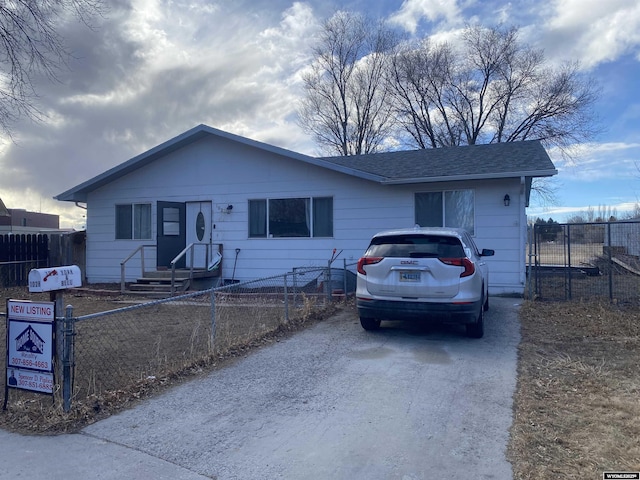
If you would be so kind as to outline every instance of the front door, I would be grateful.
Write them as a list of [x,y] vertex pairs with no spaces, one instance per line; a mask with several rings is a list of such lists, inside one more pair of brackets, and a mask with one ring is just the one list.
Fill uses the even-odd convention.
[[[157,201],[157,265],[159,269],[166,268],[171,268],[171,261],[186,247],[186,241],[185,204],[178,202],[169,202]],[[176,264],[176,268],[185,268],[185,259],[182,258]]]
[[[187,202],[186,207],[186,245],[195,244],[193,248],[193,267],[207,269],[207,258],[210,262],[212,259],[210,248],[212,237],[212,203],[209,201]],[[187,267],[191,267],[191,254],[188,252],[186,260]]]

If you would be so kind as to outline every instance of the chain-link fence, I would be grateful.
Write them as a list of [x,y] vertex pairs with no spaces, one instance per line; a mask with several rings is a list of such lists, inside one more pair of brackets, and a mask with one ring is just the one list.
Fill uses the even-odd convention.
[[[94,403],[98,405],[109,395],[119,392],[129,392],[212,362],[234,350],[242,349],[276,332],[297,327],[306,321],[319,317],[355,288],[355,275],[345,265],[345,269],[327,268],[299,268],[287,274],[227,285],[211,289],[111,310],[72,318],[73,331],[68,332],[64,355],[72,357],[72,397],[68,399],[60,398],[67,405]],[[18,397],[25,392],[15,392]],[[73,317],[72,310],[66,313]],[[57,383],[64,384],[59,377]]]
[[640,303],[640,222],[623,222],[534,225],[528,251],[529,273],[527,293],[532,298],[555,300],[607,300],[613,302]]

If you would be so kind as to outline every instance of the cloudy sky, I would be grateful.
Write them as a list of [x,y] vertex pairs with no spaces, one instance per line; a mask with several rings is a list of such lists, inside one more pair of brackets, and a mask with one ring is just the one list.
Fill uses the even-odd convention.
[[303,153],[321,154],[296,124],[296,104],[301,95],[300,72],[310,63],[309,42],[321,21],[338,8],[364,12],[373,17],[385,18],[409,35],[447,38],[468,23],[493,25],[497,22],[520,27],[522,40],[543,50],[549,63],[579,59],[584,70],[600,85],[601,97],[596,106],[604,132],[589,145],[576,145],[573,165],[549,151],[560,173],[555,180],[558,204],[551,206],[533,205],[528,214],[561,220],[574,213],[604,206],[623,212],[640,199],[640,3],[636,0],[571,0],[515,1],[459,0],[355,0],[346,2],[263,0],[117,0],[92,32],[79,22],[70,22],[63,31],[69,49],[74,53],[67,72],[62,72],[57,83],[38,81],[39,108],[48,115],[42,123],[22,122],[14,126],[14,139],[0,147],[0,196],[7,207],[61,214],[61,227],[83,228],[82,210],[67,202],[57,202],[52,197],[201,123]]

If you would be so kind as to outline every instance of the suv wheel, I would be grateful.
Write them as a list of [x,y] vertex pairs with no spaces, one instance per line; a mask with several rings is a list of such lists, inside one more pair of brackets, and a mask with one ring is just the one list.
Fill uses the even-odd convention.
[[363,329],[368,330],[376,330],[380,328],[380,323],[382,322],[378,319],[362,317],[360,317],[360,322]]
[[468,337],[475,338],[482,338],[484,334],[484,304],[480,309],[476,322],[466,325],[466,332]]

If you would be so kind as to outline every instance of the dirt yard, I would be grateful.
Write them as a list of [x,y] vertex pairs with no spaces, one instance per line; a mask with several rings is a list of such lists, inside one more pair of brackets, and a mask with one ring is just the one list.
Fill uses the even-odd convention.
[[[64,293],[63,305],[73,305],[73,316],[78,317],[100,312],[111,312],[98,318],[77,322],[75,330],[75,350],[74,388],[71,411],[66,415],[62,410],[61,391],[56,391],[53,397],[23,390],[9,390],[9,410],[0,413],[0,427],[21,432],[46,434],[74,431],[178,383],[220,366],[256,348],[269,344],[334,312],[337,304],[325,304],[314,298],[301,296],[297,307],[289,309],[289,318],[285,319],[282,304],[259,297],[236,305],[234,295],[217,298],[215,311],[216,339],[211,343],[211,320],[210,295],[205,293],[174,302],[150,303],[146,298],[120,295],[116,285],[92,285],[92,289]],[[2,289],[0,313],[6,311],[6,299],[49,301],[49,294],[30,294],[24,289]],[[6,344],[0,341],[0,372],[5,372]],[[6,332],[5,316],[0,318],[0,331]],[[4,393],[6,378],[3,373],[0,382],[0,391]]]
[[[604,471],[640,471],[640,382],[640,312],[635,308],[625,308],[608,304],[538,302],[524,302],[520,315],[522,340],[519,351],[518,385],[514,400],[514,420],[508,452],[516,480],[563,478],[570,479],[601,478]],[[146,384],[136,391],[118,392],[103,402],[99,411],[85,410],[70,421],[58,412],[55,418],[60,422],[43,429],[33,429],[33,421],[18,420],[8,412],[0,412],[0,427],[30,433],[51,433],[74,430],[130,405],[169,386],[221,365],[217,362],[184,371],[150,388]],[[125,302],[135,301],[112,292],[84,292],[65,296],[65,303],[73,303],[75,316],[118,308]],[[29,295],[22,289],[4,289],[0,297],[0,311],[5,312],[5,298],[48,301],[48,294]],[[277,335],[243,347],[240,354],[277,340]],[[3,344],[0,348],[0,371],[4,371],[6,349]],[[4,318],[0,318],[0,328],[5,329]]]

